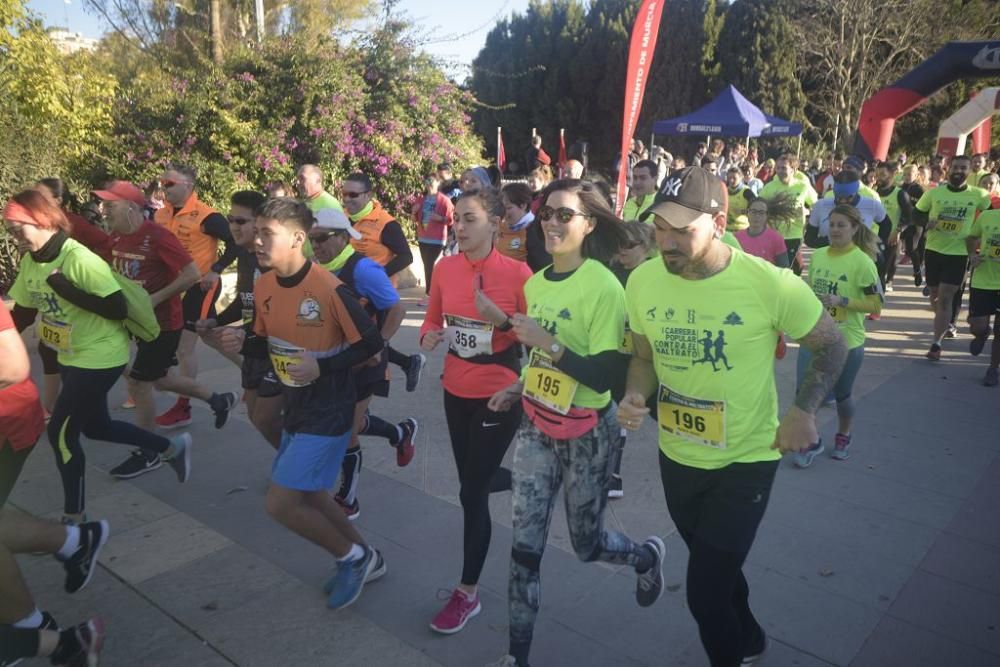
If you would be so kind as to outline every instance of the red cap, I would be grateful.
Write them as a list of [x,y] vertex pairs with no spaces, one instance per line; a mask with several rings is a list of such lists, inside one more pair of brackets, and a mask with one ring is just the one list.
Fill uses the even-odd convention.
[[106,189],[102,190],[93,191],[93,195],[103,200],[108,201],[122,200],[131,201],[141,207],[146,207],[146,199],[142,190],[135,185],[127,181],[117,180],[112,182]]

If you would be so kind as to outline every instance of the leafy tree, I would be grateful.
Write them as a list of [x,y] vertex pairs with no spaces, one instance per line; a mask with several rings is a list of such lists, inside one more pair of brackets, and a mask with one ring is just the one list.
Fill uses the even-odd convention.
[[806,120],[805,111],[806,101],[796,68],[794,29],[786,17],[787,9],[785,0],[736,0],[727,8],[725,24],[719,35],[720,74],[722,81],[733,85],[767,113],[799,121]]

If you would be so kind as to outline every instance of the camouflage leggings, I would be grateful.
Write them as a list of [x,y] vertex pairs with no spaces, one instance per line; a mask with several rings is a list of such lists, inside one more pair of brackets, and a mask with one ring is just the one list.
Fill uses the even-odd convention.
[[512,655],[527,654],[540,601],[540,566],[558,490],[563,485],[568,528],[574,550],[581,561],[603,561],[616,564],[637,565],[639,545],[620,533],[603,529],[602,524],[607,498],[607,487],[612,470],[619,432],[616,422],[616,408],[613,403],[600,417],[596,428],[580,438],[567,441],[555,440],[544,434],[525,416],[517,433],[513,467],[513,539],[509,586],[510,639]]

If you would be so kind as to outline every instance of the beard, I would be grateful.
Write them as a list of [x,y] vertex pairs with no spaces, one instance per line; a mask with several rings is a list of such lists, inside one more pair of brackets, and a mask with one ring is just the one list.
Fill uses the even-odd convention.
[[955,173],[948,176],[948,183],[957,188],[962,186],[967,181],[966,177],[959,174]]

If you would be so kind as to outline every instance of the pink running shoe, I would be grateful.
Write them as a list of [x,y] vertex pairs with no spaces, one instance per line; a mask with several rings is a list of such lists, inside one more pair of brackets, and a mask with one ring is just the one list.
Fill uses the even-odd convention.
[[840,433],[835,433],[835,443],[833,451],[831,453],[831,457],[837,460],[846,460],[850,456],[849,451],[851,440],[851,435],[847,435]]
[[470,619],[480,613],[481,606],[478,594],[471,598],[458,589],[454,589],[446,605],[435,617],[430,624],[431,629],[442,634],[454,634],[462,630]]

